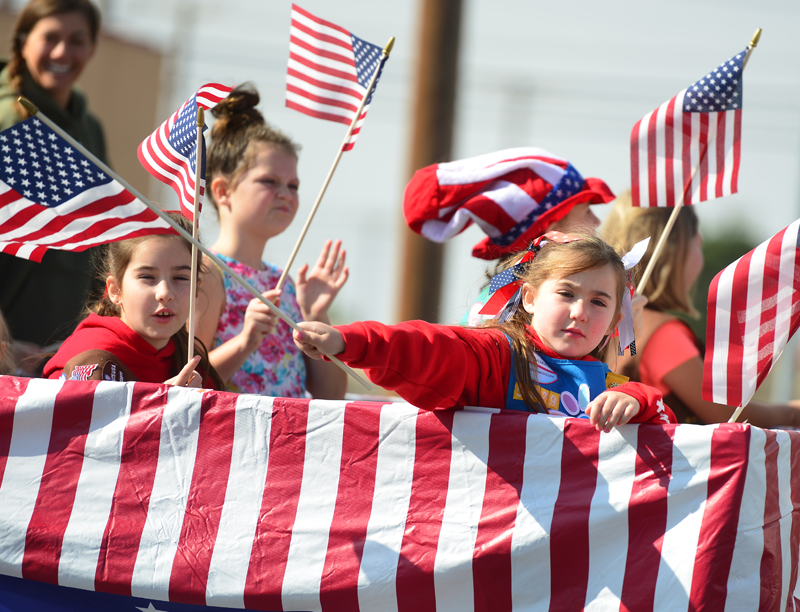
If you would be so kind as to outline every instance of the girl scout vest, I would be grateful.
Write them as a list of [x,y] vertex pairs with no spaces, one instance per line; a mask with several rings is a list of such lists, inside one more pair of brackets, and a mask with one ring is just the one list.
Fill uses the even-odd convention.
[[[584,412],[591,400],[607,389],[629,381],[626,377],[611,372],[605,363],[598,361],[586,361],[554,358],[534,352],[535,362],[530,364],[532,377],[549,413],[566,417],[588,418]],[[530,412],[531,410],[524,401],[520,391],[515,370],[512,364],[509,379],[505,408]],[[512,360],[515,355],[512,348]]]

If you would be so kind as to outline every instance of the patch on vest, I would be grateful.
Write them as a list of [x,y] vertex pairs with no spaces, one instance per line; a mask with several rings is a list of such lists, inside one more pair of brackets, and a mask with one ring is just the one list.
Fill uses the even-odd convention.
[[552,384],[558,380],[558,375],[540,358],[538,354],[534,353],[538,369],[535,379],[538,384],[543,385]]
[[79,365],[74,367],[70,376],[69,380],[87,381],[93,372],[98,366],[98,364],[91,364],[89,365]]
[[609,389],[619,386],[622,384],[629,382],[630,378],[610,371],[606,375],[606,388]]
[[104,365],[103,372],[103,380],[111,381],[125,382],[124,376],[122,372],[115,363],[109,361]]

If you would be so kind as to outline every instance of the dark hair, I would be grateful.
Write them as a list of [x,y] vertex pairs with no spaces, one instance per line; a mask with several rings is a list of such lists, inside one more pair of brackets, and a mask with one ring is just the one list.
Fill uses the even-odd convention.
[[41,19],[56,15],[71,13],[78,13],[86,19],[89,28],[92,44],[96,43],[101,21],[100,13],[94,4],[88,0],[30,0],[18,16],[12,36],[11,58],[9,62],[9,76],[11,85],[15,90],[20,91],[24,61],[22,57],[22,48],[28,36],[35,26]]
[[[627,274],[619,254],[610,246],[595,236],[585,235],[579,240],[566,243],[548,242],[541,248],[523,276],[522,280],[535,291],[547,280],[554,278],[564,278],[588,270],[601,268],[611,265],[617,279],[616,305],[612,320],[616,320],[620,312],[627,279]],[[530,324],[533,317],[520,306],[507,322],[488,321],[483,326],[501,329],[511,340],[513,365],[524,402],[534,412],[547,412],[544,401],[536,386],[535,375],[531,372],[538,370],[530,364],[535,364],[534,347],[530,341],[526,327]],[[603,345],[593,348],[590,355],[604,361],[608,347]],[[517,262],[522,253],[507,261],[507,268]]]
[[[289,137],[266,122],[263,116],[255,107],[260,101],[258,92],[248,83],[236,88],[212,110],[213,115],[217,118],[211,130],[211,141],[207,154],[207,168],[206,185],[210,186],[216,177],[225,176],[235,185],[239,178],[251,167],[256,151],[253,145],[258,142],[274,146],[297,159],[300,146]],[[207,187],[207,199],[216,207],[212,191]]]
[[[120,282],[126,271],[137,247],[148,240],[155,239],[180,240],[191,254],[191,244],[181,236],[160,234],[139,237],[111,243],[105,246],[102,255],[95,260],[96,273],[98,280],[105,286],[107,277],[112,276]],[[216,388],[222,391],[225,387],[224,382],[210,363],[207,349],[201,340],[195,336],[194,353],[202,357],[198,369],[201,373],[205,372],[204,385],[209,378]],[[185,324],[172,337],[176,346],[173,360],[172,375],[177,375],[188,361],[189,334]],[[101,316],[121,316],[120,307],[112,301],[105,292],[101,298],[89,301],[86,306],[84,316],[95,313]],[[189,233],[193,232],[191,222],[179,213],[167,213],[180,227]],[[197,257],[198,279],[205,271],[202,262],[202,253],[198,250]]]

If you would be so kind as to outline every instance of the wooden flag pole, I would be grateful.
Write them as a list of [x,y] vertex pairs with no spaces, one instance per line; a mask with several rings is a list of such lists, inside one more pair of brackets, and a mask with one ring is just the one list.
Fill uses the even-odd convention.
[[[652,274],[656,263],[662,252],[679,213],[684,204],[686,192],[691,188],[691,184],[699,166],[695,166],[692,170],[691,174],[683,191],[669,218],[667,223],[654,249],[653,253],[643,274],[637,285],[636,294],[641,296],[644,287]],[[743,70],[746,65],[752,50],[757,46],[762,30],[758,27],[747,48],[745,57],[743,61]]]
[[196,243],[199,243],[200,190],[200,185],[204,161],[203,156],[203,141],[204,111],[202,107],[198,106],[196,123],[197,131],[195,175],[194,206],[192,232],[194,240],[191,251],[191,272],[190,307],[188,323],[188,354],[187,358],[190,362],[194,355],[194,349],[196,320],[197,272],[197,250]]
[[[107,174],[113,178],[154,213],[171,227],[182,237],[197,248],[257,299],[261,301],[276,315],[294,330],[302,333],[302,329],[283,311],[268,300],[248,282],[231,268],[223,261],[177,224],[157,206],[151,202],[141,194],[131,185],[116,173],[45,115],[39,112],[37,107],[21,96],[18,100],[31,115],[35,115]],[[326,355],[330,360],[369,390],[374,391],[375,387],[334,356]]]
[[277,283],[276,289],[281,289],[318,208],[337,167],[346,145],[363,111],[365,105],[374,87],[379,71],[392,50],[395,39],[392,36],[382,51],[381,60],[375,70],[356,114],[350,124],[342,145],[339,149],[332,165],[328,173],[296,243]]

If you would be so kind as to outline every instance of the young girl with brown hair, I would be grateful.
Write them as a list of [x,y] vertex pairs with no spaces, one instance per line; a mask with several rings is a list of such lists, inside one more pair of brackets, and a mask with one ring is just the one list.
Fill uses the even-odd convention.
[[[256,106],[260,98],[253,89],[238,87],[213,110],[217,119],[213,127],[208,154],[206,183],[208,198],[219,214],[220,234],[211,249],[228,265],[296,320],[328,321],[328,309],[349,275],[340,243],[326,243],[314,268],[304,265],[299,269],[297,285],[288,277],[281,291],[274,290],[283,271],[261,259],[267,242],[287,229],[298,210],[297,152],[299,148],[291,139],[267,124]],[[209,262],[204,284],[206,299],[199,305],[198,336],[211,346],[210,360],[232,391],[301,398],[307,392],[316,398],[342,399],[346,389],[346,374],[333,364],[305,359],[293,344],[290,327],[278,322],[269,309]]]
[[364,368],[372,381],[394,391],[418,407],[429,408],[469,405],[522,410],[588,418],[601,430],[630,422],[671,422],[675,419],[655,389],[614,376],[603,361],[607,341],[621,319],[620,309],[627,278],[620,256],[600,239],[590,236],[575,238],[551,231],[533,245],[532,260],[515,266],[511,274],[517,278],[519,307],[510,302],[507,322],[492,322],[480,328],[440,326],[417,321],[388,326],[371,321],[333,327],[314,322],[301,324],[304,333],[295,332],[295,341],[309,356],[336,355],[350,366]]
[[[189,314],[191,267],[191,245],[183,237],[165,234],[141,237],[109,244],[104,257],[98,267],[98,275],[104,277],[106,290],[101,300],[87,304],[87,316],[44,367],[44,377],[77,380],[106,380],[151,382],[185,386],[221,388],[222,382],[209,363],[205,348],[199,340],[195,341],[195,357],[188,362],[188,332],[185,325]],[[184,217],[175,214],[171,217],[189,232],[192,228]]]

